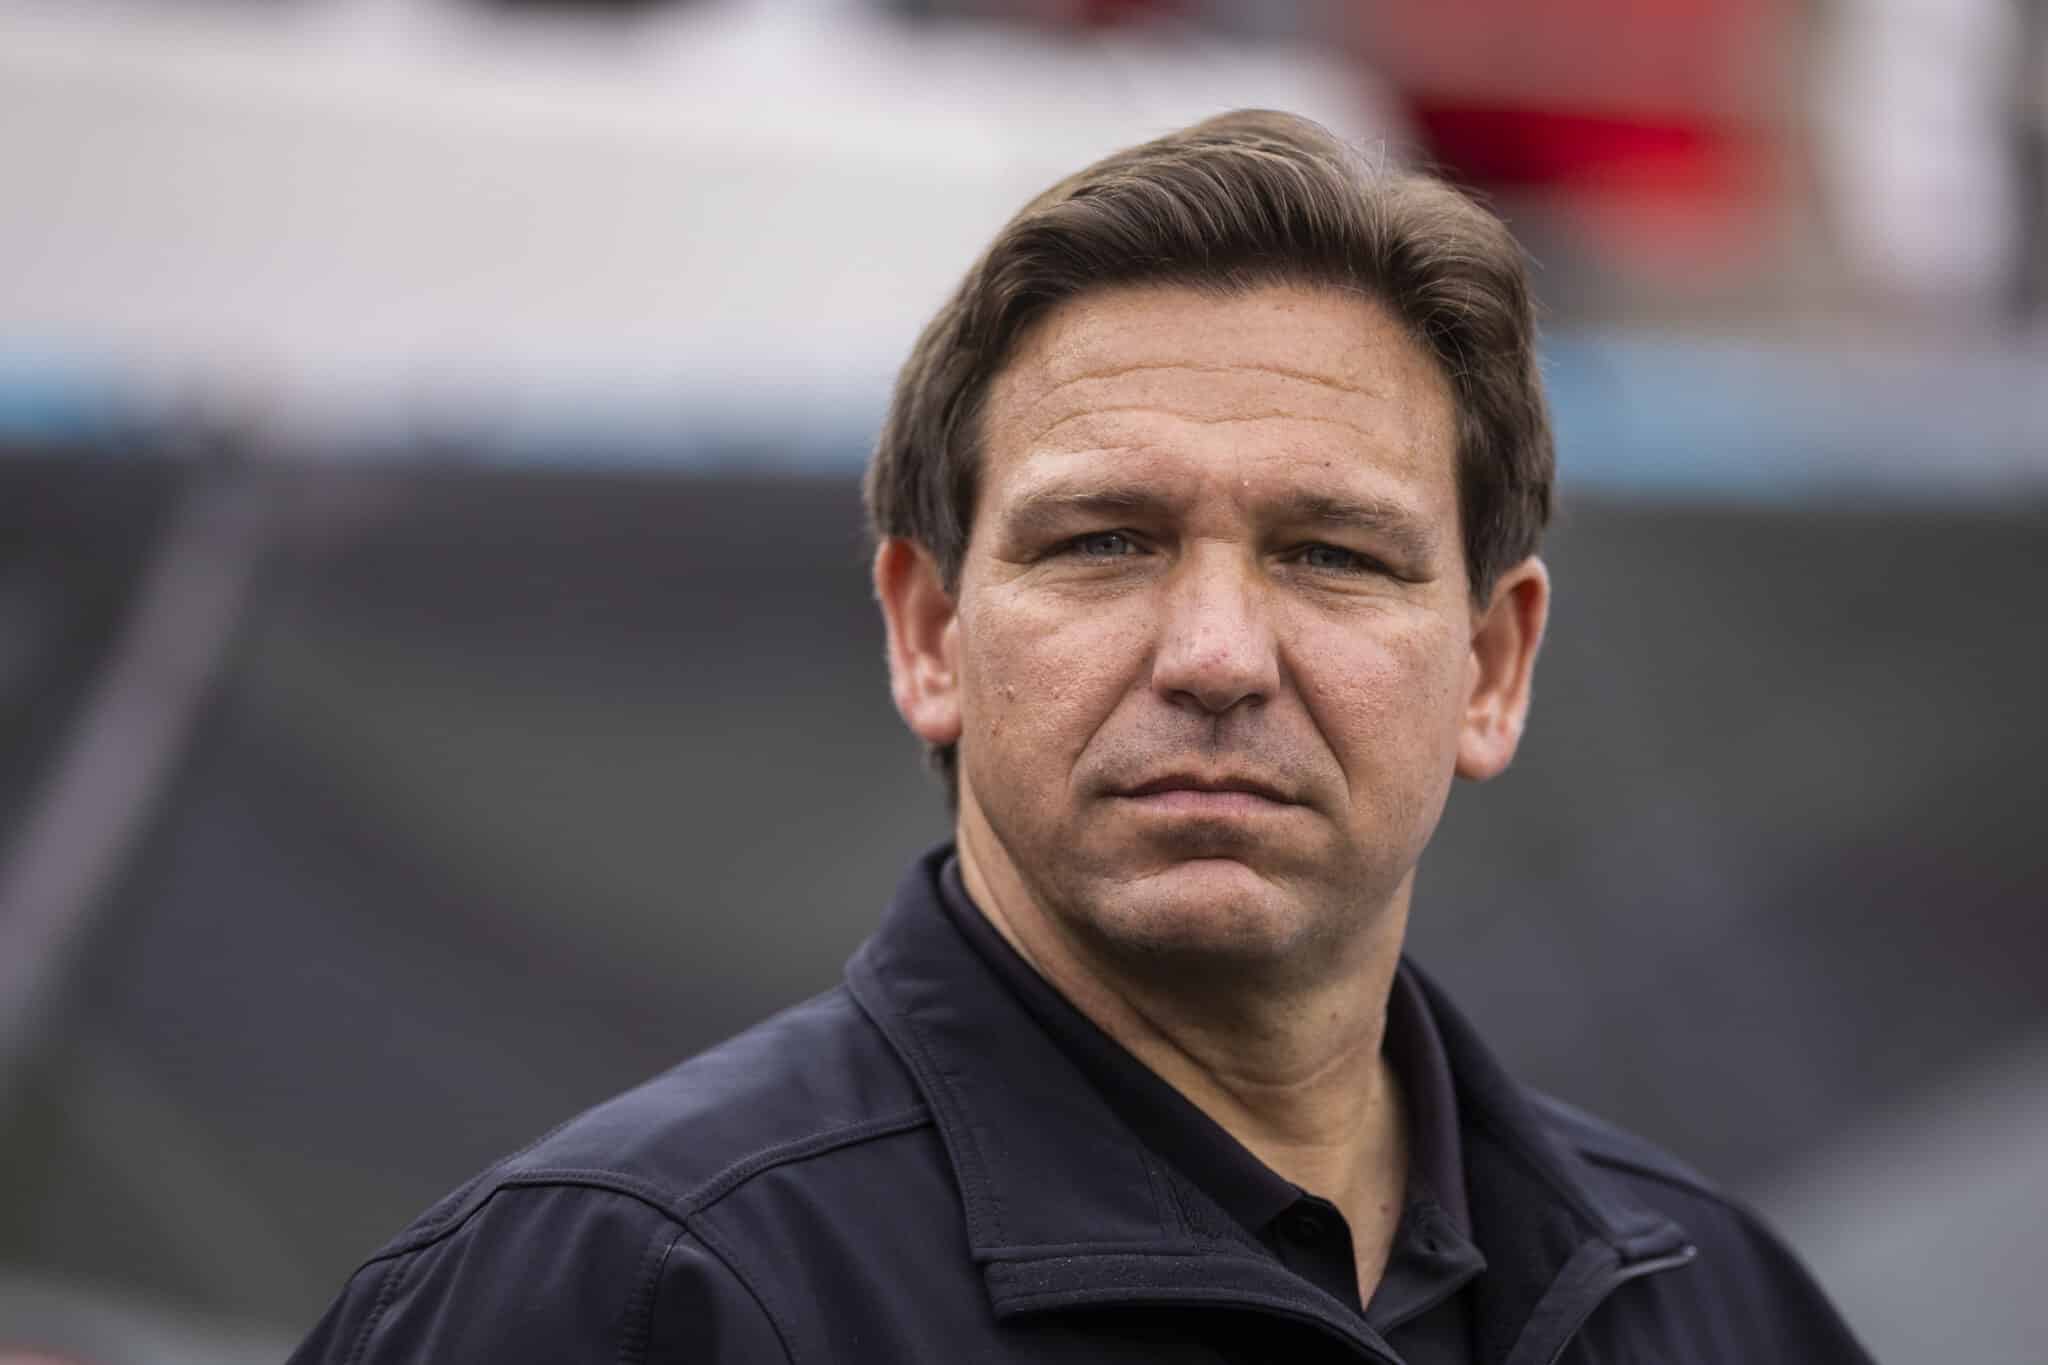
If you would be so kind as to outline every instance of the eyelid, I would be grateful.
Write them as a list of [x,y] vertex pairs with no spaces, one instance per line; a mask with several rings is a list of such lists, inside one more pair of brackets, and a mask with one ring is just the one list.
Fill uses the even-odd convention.
[[[1129,527],[1101,527],[1063,537],[1044,551],[1048,558],[1070,556],[1099,559],[1126,558],[1150,553],[1153,549],[1143,534]],[[1381,557],[1366,551],[1327,540],[1301,542],[1286,554],[1287,561],[1298,563],[1315,550],[1328,550],[1347,557],[1351,563],[1343,567],[1311,567],[1314,572],[1352,576],[1376,575],[1407,581],[1412,581]],[[1128,547],[1119,554],[1088,556],[1080,554],[1085,543],[1103,537],[1117,537]]]
[[[1065,536],[1044,550],[1044,559],[1091,559],[1098,562],[1113,559],[1136,559],[1151,552],[1151,546],[1145,542],[1145,537],[1126,526],[1101,526],[1095,530],[1084,530],[1072,536]],[[1113,555],[1087,555],[1082,546],[1101,536],[1115,536],[1124,542],[1124,548]]]
[[[1118,527],[1103,527],[1079,533],[1065,538],[1051,548],[1054,555],[1078,552],[1085,543],[1098,538],[1114,536],[1123,540],[1130,548],[1130,553],[1139,553],[1146,550],[1144,539],[1136,532],[1128,528]],[[1098,556],[1102,558],[1124,557],[1124,555]]]
[[1298,546],[1292,553],[1291,557],[1299,561],[1316,550],[1329,550],[1345,556],[1356,566],[1355,571],[1362,572],[1392,573],[1390,566],[1377,556],[1352,547],[1327,541],[1311,541]]

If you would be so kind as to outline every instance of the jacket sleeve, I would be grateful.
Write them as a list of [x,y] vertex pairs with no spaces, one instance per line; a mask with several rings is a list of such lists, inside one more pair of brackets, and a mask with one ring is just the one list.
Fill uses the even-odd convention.
[[417,1231],[362,1267],[292,1357],[288,1365],[452,1365],[467,1361],[511,1365],[589,1362],[616,1365],[721,1365],[725,1362],[780,1362],[788,1358],[778,1334],[753,1294],[716,1254],[666,1213],[624,1192],[570,1185],[501,1188],[456,1223]]

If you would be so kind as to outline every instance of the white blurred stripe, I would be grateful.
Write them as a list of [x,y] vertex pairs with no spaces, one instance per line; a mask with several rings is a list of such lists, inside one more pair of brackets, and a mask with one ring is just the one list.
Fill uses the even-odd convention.
[[94,361],[141,388],[247,397],[282,427],[321,430],[371,409],[423,410],[601,388],[607,401],[654,404],[742,392],[761,405],[783,407],[880,393],[918,327],[997,225],[1044,184],[1110,149],[1236,104],[1276,104],[1316,115],[1352,135],[1384,131],[1357,79],[1326,57],[1291,45],[1070,43],[989,28],[926,37],[879,17],[767,6],[695,6],[639,28],[490,25],[432,6],[87,8],[0,3],[0,341]]
[[203,480],[171,519],[106,664],[71,718],[71,728],[8,843],[0,847],[0,1105],[8,1104],[21,1070],[42,1040],[76,958],[174,772],[218,672],[267,537],[268,503],[255,480]]

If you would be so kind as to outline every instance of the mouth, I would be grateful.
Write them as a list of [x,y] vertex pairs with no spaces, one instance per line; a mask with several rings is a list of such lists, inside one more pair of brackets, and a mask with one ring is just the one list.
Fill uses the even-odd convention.
[[1160,776],[1118,792],[1117,796],[1147,808],[1193,814],[1214,814],[1249,813],[1300,804],[1277,786],[1250,776],[1179,773]]

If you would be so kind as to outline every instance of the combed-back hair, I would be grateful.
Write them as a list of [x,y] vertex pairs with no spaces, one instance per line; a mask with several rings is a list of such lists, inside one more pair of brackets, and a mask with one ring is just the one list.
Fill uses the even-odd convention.
[[[908,538],[932,555],[948,593],[957,589],[977,500],[983,410],[990,387],[1026,330],[1056,305],[1090,291],[1139,284],[1178,285],[1228,296],[1275,284],[1324,286],[1376,299],[1438,363],[1449,381],[1457,413],[1457,482],[1465,567],[1473,599],[1486,601],[1502,572],[1534,553],[1550,514],[1555,452],[1535,354],[1535,323],[1524,255],[1501,220],[1459,190],[1432,175],[1381,167],[1313,121],[1272,110],[1230,112],[1111,155],[1038,194],[1005,225],[926,327],[901,370],[863,489],[873,535]],[[958,785],[949,745],[932,755],[950,790]]]

